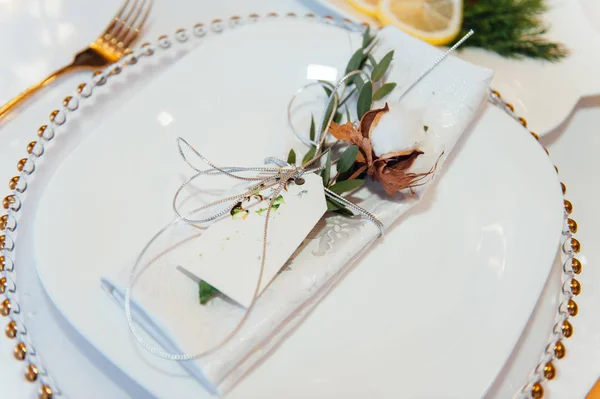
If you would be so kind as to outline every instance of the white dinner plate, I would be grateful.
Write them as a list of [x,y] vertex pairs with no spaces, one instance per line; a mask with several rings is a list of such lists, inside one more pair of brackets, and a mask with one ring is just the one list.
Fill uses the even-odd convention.
[[[233,391],[230,397],[337,397],[375,396],[440,397],[450,392],[459,397],[481,397],[490,386],[516,342],[535,305],[554,259],[562,224],[562,199],[554,170],[542,149],[528,133],[500,110],[489,106],[462,143],[428,199],[410,212],[385,238],[362,259],[359,266],[271,358]],[[131,342],[124,320],[98,286],[102,270],[84,267],[81,256],[95,256],[118,244],[95,225],[110,217],[116,229],[126,215],[120,207],[125,193],[97,192],[100,197],[114,202],[104,214],[80,212],[82,223],[70,217],[70,223],[57,223],[39,232],[32,216],[39,201],[38,216],[66,215],[70,208],[61,208],[58,195],[68,195],[68,204],[76,204],[91,191],[99,189],[86,178],[92,175],[111,181],[101,168],[104,161],[126,164],[143,152],[143,140],[131,148],[132,158],[92,151],[84,139],[90,133],[74,129],[68,145],[54,147],[36,174],[36,183],[29,192],[24,222],[19,229],[20,262],[33,261],[42,237],[46,246],[67,244],[69,248],[58,257],[40,257],[36,259],[44,285],[60,311],[89,342],[125,373],[159,397],[202,396],[203,390],[176,365],[152,360]],[[154,86],[154,95],[134,98],[124,106],[138,111],[122,121],[123,135],[134,129],[145,132],[150,139],[183,131],[200,135],[198,119],[231,116],[227,109],[208,114],[192,106],[205,91],[217,102],[229,99],[230,91],[220,90],[231,75],[227,70],[203,80],[202,65],[198,65],[198,75],[180,77],[180,84]],[[245,73],[230,79],[233,90],[245,94],[244,85],[250,85],[253,69],[276,65],[276,70],[292,74],[305,74],[312,57],[325,57],[327,67],[343,68],[359,38],[337,28],[318,25],[292,38],[281,35],[260,43],[245,43],[241,28],[237,33],[241,46],[269,46],[278,50],[253,65],[244,58]],[[295,58],[293,40],[314,43],[314,54],[305,53],[304,65]],[[132,69],[100,89],[107,94],[136,77]],[[116,149],[121,143],[113,133],[109,137]],[[140,176],[142,184],[152,183],[153,176]],[[94,110],[94,106],[81,110],[80,119]],[[64,381],[61,388],[69,395],[69,381]],[[137,73],[155,73],[136,65]],[[102,136],[102,124],[92,134]],[[206,59],[219,61],[216,53]],[[49,209],[43,205],[50,203],[58,206]],[[434,374],[437,384],[429,384]],[[318,46],[326,42],[334,46]]]

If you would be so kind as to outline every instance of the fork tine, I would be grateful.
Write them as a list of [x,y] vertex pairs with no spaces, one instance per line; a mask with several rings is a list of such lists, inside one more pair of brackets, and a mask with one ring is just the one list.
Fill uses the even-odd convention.
[[121,42],[122,36],[127,33],[127,31],[129,28],[132,14],[134,13],[134,10],[139,9],[138,5],[142,6],[144,0],[142,0],[141,5],[139,0],[133,0],[133,3],[130,8],[125,17],[121,19],[120,24],[115,29],[111,36],[112,36],[111,45],[115,45],[119,42]]
[[133,25],[134,27],[142,12],[146,3],[146,0],[142,0],[139,6],[137,9],[135,14],[132,18],[128,19],[127,23],[124,28],[119,34],[119,46],[123,46],[127,38],[131,33],[133,29]]
[[111,31],[115,28],[116,25],[120,23],[121,19],[126,8],[130,1],[131,0],[125,0],[125,1],[121,7],[115,15],[111,21],[102,34],[101,37],[103,37],[107,35],[110,35]]
[[123,41],[123,44],[125,48],[129,47],[139,35],[140,32],[147,20],[153,5],[153,0],[147,0],[149,1],[144,1],[143,5],[147,5],[145,11],[141,19],[133,29],[127,36]]

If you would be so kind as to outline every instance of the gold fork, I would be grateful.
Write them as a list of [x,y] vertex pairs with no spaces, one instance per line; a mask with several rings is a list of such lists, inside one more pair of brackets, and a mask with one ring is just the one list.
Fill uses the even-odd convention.
[[145,23],[151,9],[154,0],[126,0],[102,34],[86,48],[76,54],[72,62],[54,72],[41,81],[0,107],[0,121],[23,102],[41,89],[55,81],[60,76],[79,70],[92,70],[101,68],[116,62],[130,51],[129,47],[139,35],[140,31]]

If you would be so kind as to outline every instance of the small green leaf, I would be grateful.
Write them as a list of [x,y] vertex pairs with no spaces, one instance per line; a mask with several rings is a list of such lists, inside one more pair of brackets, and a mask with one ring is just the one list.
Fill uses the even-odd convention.
[[341,121],[343,117],[343,113],[338,111],[334,117],[333,122],[338,123],[338,125]]
[[363,115],[371,109],[372,101],[372,84],[368,81],[363,87],[360,92],[357,102],[357,114],[359,121],[363,116]]
[[424,125],[424,130],[426,133],[429,129],[429,126],[428,125]]
[[291,149],[288,155],[287,159],[287,163],[293,165],[295,165],[296,161],[296,154],[294,150],[292,149]]
[[370,62],[374,69],[377,65],[377,62],[374,57],[370,54],[369,53],[368,58]]
[[199,282],[199,299],[201,304],[203,305],[205,304],[211,299],[218,294],[219,294],[219,291],[215,288],[203,280]]
[[330,187],[329,189],[335,193],[337,194],[341,194],[341,193],[353,190],[361,186],[365,183],[365,181],[360,179],[355,179],[351,180],[346,180],[338,182]]
[[327,206],[327,210],[333,212],[346,216],[352,216],[354,215],[352,211],[348,210],[344,205],[338,203],[334,200],[330,198],[326,199]]
[[[323,132],[326,128],[334,108],[334,103],[335,102],[331,101],[325,115],[325,119],[323,120],[323,124],[321,127],[321,132]],[[332,121],[335,121],[335,117],[334,115],[334,120]]]
[[359,150],[358,146],[354,145],[347,148],[342,155],[339,160],[337,164],[337,168],[338,172],[343,173],[349,170],[354,164]]
[[353,82],[356,87],[356,91],[357,90],[360,92],[364,86],[365,83],[362,76],[361,75],[357,75],[352,78],[352,84]]
[[321,174],[323,181],[324,186],[327,187],[329,183],[331,168],[331,151],[328,151],[326,157],[325,169],[322,170]]
[[325,81],[321,80],[318,81],[324,84],[323,86],[322,86],[328,98],[329,97],[330,97],[332,93],[332,89],[327,85],[330,85],[330,82]]
[[365,48],[370,44],[374,37],[370,35],[370,26],[367,26],[363,34],[363,36],[362,47]]
[[335,202],[329,198],[326,199],[327,206],[327,210],[330,211],[334,211],[340,208],[340,205],[339,205]]
[[354,213],[350,210],[345,207],[342,207],[338,209],[334,211],[334,212],[344,216],[354,216]]
[[379,100],[383,98],[393,91],[397,84],[395,83],[387,83],[383,85],[373,94],[373,101],[375,101]]
[[346,71],[345,73],[347,74],[353,71],[360,69],[360,66],[364,58],[364,53],[362,48],[360,48],[353,54],[349,61],[347,65]]
[[368,58],[368,54],[366,53],[362,59],[358,69],[363,70],[367,62]]
[[314,158],[316,152],[316,148],[315,146],[311,146],[310,150],[307,152],[303,159],[302,164],[304,164]]
[[347,121],[351,121],[351,117],[350,112],[348,106],[345,107],[346,111],[346,115]]
[[309,137],[311,141],[314,141],[315,139],[316,128],[315,127],[314,117],[315,116],[311,115],[311,119],[310,132]]
[[381,79],[385,74],[390,65],[393,58],[394,53],[393,49],[383,57],[383,58],[377,65],[373,70],[371,76],[371,77],[374,83],[375,82]]
[[256,213],[260,216],[262,216],[267,210],[267,208],[262,208],[254,212]]

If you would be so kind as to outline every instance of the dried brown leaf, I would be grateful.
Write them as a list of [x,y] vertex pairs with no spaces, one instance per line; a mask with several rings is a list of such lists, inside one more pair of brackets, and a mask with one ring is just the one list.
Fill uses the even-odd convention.
[[422,180],[433,172],[433,168],[429,172],[421,173],[413,173],[409,172],[409,168],[413,165],[414,161],[424,152],[414,150],[411,154],[395,158],[381,159],[377,159],[374,163],[374,167],[369,170],[374,179],[380,182],[388,195],[393,195],[395,192],[420,185]]
[[329,130],[333,137],[339,140],[350,142],[350,138],[354,135],[358,135],[359,134],[356,130],[351,122],[347,122],[343,125],[340,125],[334,122],[332,122],[330,126]]
[[360,131],[365,138],[370,138],[370,132],[372,128],[376,126],[383,114],[389,111],[387,102],[384,108],[371,110],[365,113],[360,122]]

